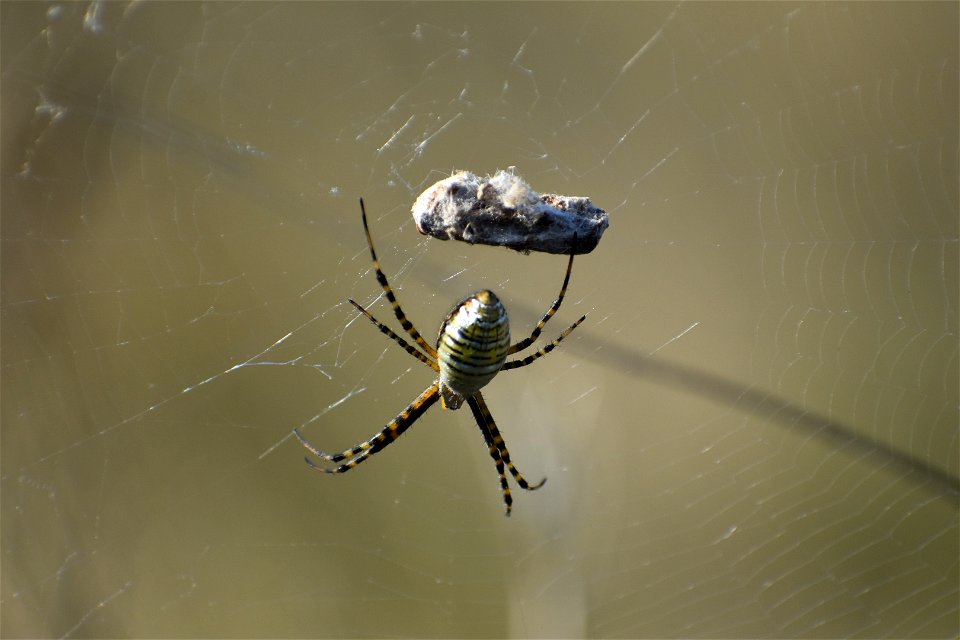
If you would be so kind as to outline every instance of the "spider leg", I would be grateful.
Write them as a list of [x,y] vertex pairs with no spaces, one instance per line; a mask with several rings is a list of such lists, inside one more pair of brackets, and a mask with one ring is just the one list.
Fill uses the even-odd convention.
[[382,270],[376,254],[367,221],[363,199],[361,197],[360,201],[362,220],[372,260],[375,267],[376,277],[393,309],[394,314],[403,328],[429,356],[436,358],[437,354],[436,349],[428,344],[411,322],[406,317],[385,275]]
[[[572,248],[563,282],[558,296],[551,307],[547,310],[532,332],[530,336],[511,346],[508,351],[508,355],[522,350],[528,347],[538,338],[546,324],[559,309],[565,296],[571,273],[574,256],[573,252]],[[576,243],[576,237],[574,237],[574,247]]]
[[503,366],[501,370],[508,370],[526,366],[553,350],[557,345],[585,320],[585,314],[565,330],[554,340],[536,352],[521,359],[507,362]]
[[325,468],[316,464],[307,457],[306,461],[312,468],[324,473],[345,473],[393,442],[420,418],[439,398],[439,383],[435,382],[403,410],[395,419],[390,422],[376,435],[370,439],[340,453],[330,453],[321,451],[305,439],[297,428],[293,431],[304,447],[321,459],[334,463],[348,461],[334,468]]
[[401,337],[379,321],[363,307],[357,303],[352,299],[347,300],[368,319],[377,326],[381,332],[394,340],[410,354],[417,358],[436,371],[439,371],[439,365],[407,342]]
[[469,397],[468,402],[487,445],[489,453],[495,464],[502,492],[506,516],[510,516],[512,508],[513,499],[506,479],[504,463],[502,456],[493,436],[486,425],[484,417],[473,397]]
[[546,478],[535,484],[530,484],[516,468],[511,460],[509,451],[483,398],[479,392],[468,398],[468,403],[483,434],[491,455],[494,460],[500,478],[504,502],[506,506],[506,515],[510,515],[512,503],[512,497],[504,475],[504,464],[508,469],[520,487],[526,490],[537,490],[546,482]]
[[342,473],[349,470],[363,462],[370,455],[370,450],[368,450],[350,459],[345,463],[335,468],[329,469],[321,466],[309,459],[305,457],[306,463],[312,468],[323,473]]

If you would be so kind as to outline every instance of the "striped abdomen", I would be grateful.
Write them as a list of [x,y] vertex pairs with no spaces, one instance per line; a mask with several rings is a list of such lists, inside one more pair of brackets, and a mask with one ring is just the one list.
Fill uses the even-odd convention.
[[509,321],[505,309],[495,294],[488,290],[483,290],[463,300],[450,312],[440,329],[437,343],[441,396],[444,407],[451,409],[459,408],[464,399],[473,395],[489,382],[499,372],[505,361],[510,345]]

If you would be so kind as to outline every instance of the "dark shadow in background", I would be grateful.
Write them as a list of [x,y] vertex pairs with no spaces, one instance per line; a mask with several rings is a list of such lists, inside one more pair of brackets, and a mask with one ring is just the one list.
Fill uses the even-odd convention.
[[628,375],[648,380],[653,383],[683,390],[757,416],[767,418],[778,424],[828,441],[836,448],[850,448],[861,456],[874,458],[880,466],[890,465],[900,470],[904,476],[940,496],[951,498],[955,507],[960,508],[960,478],[918,457],[897,449],[886,443],[864,437],[853,428],[806,409],[787,399],[757,388],[748,387],[722,377],[618,347],[602,344],[583,330],[568,348],[575,348],[580,356]]

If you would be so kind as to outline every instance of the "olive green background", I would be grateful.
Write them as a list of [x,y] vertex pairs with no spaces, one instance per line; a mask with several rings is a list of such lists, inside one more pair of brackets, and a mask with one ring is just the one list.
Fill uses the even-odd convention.
[[[958,5],[954,3],[482,3],[2,3],[2,419],[0,633],[5,637],[955,637],[958,630]],[[610,212],[611,226],[595,252],[576,258],[567,302],[544,334],[551,337],[585,312],[588,320],[559,349],[534,365],[497,377],[484,393],[522,473],[550,480],[538,493],[515,492],[514,516],[504,519],[493,465],[469,413],[433,409],[396,444],[346,477],[311,473],[291,432],[297,426],[316,444],[338,450],[372,435],[430,383],[432,373],[379,333],[345,302],[351,296],[399,331],[372,275],[356,200],[365,197],[382,263],[411,319],[430,337],[454,301],[482,287],[499,293],[521,338],[557,294],[566,258],[437,241],[417,235],[408,209],[421,190],[459,168],[484,174],[512,166],[539,191],[590,197]]]

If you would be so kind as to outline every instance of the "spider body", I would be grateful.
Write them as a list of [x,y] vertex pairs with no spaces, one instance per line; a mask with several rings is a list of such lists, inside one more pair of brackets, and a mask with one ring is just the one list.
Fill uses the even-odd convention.
[[483,290],[461,301],[448,315],[440,329],[436,347],[439,375],[441,398],[444,408],[455,410],[459,408],[464,400],[478,392],[495,377],[505,363],[510,347],[509,321],[505,308],[494,293],[488,290]]
[[435,347],[429,345],[405,315],[380,266],[373,244],[362,199],[360,199],[362,220],[377,279],[393,309],[394,314],[404,330],[415,341],[415,347],[378,320],[363,307],[351,299],[350,303],[386,335],[397,342],[403,349],[437,373],[437,379],[373,437],[339,453],[322,452],[304,438],[298,428],[293,431],[303,446],[316,457],[339,466],[331,467],[320,466],[307,457],[305,462],[321,473],[337,474],[349,471],[393,442],[439,400],[444,408],[456,410],[466,401],[472,412],[498,472],[506,514],[510,515],[513,499],[504,473],[507,468],[521,489],[535,490],[544,484],[545,479],[535,484],[528,483],[512,462],[506,445],[480,391],[501,371],[526,366],[551,351],[584,320],[584,315],[543,348],[521,359],[508,361],[507,357],[525,349],[535,342],[545,325],[559,308],[564,298],[572,267],[574,251],[572,246],[565,276],[558,298],[542,317],[528,338],[511,345],[509,322],[505,308],[493,291],[482,290],[466,298],[456,305],[442,323]]

